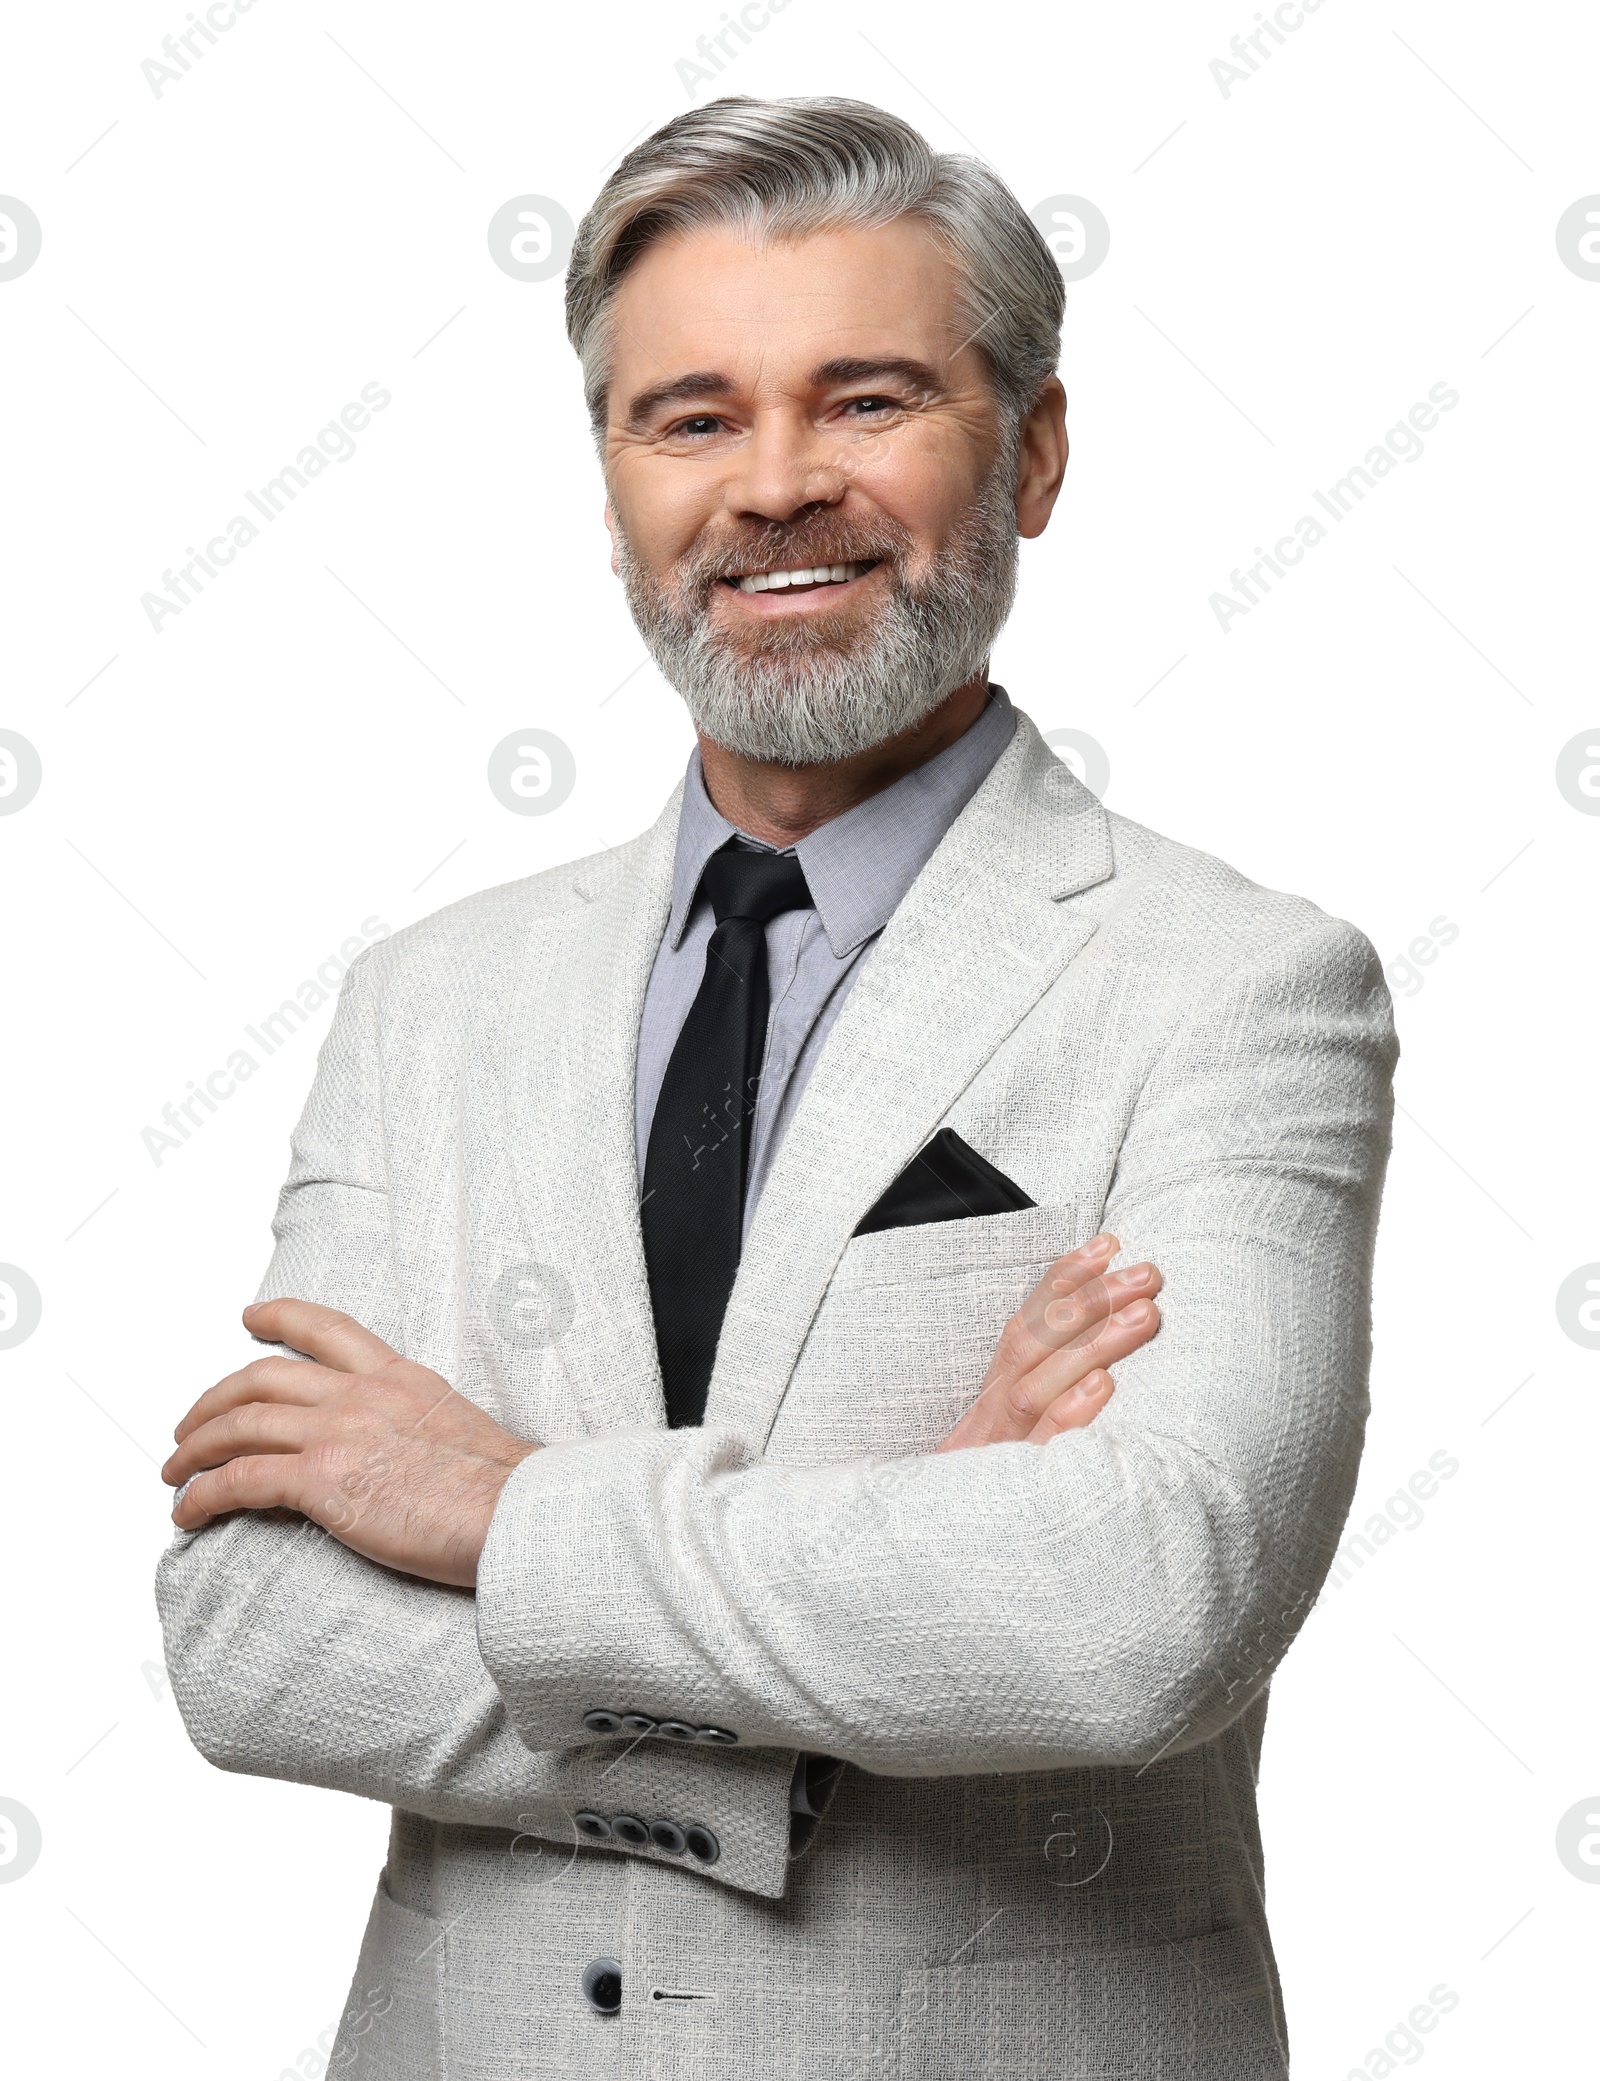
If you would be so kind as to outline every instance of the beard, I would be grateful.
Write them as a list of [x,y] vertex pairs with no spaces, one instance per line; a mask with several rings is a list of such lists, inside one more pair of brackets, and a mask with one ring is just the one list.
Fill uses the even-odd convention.
[[[913,727],[982,670],[1013,602],[1017,571],[1014,450],[1007,444],[946,543],[919,577],[905,575],[910,534],[885,516],[851,523],[835,512],[816,513],[793,527],[772,524],[691,552],[660,578],[639,563],[618,523],[618,563],[633,618],[658,668],[684,699],[698,732],[743,758],[792,767],[846,760]],[[891,591],[862,624],[857,603],[734,632],[714,626],[709,612],[715,589],[726,577],[746,572],[854,562],[888,563]]]

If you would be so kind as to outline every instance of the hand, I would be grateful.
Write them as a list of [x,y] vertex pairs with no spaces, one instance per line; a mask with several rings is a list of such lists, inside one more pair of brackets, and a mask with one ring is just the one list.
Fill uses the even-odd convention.
[[937,1449],[941,1452],[999,1442],[1044,1443],[1062,1431],[1087,1426],[1107,1403],[1115,1385],[1107,1367],[1151,1340],[1161,1321],[1153,1298],[1163,1283],[1157,1268],[1146,1261],[1109,1274],[1102,1269],[1121,1247],[1115,1235],[1103,1234],[1055,1262],[1006,1325],[976,1401]]
[[388,1567],[440,1583],[472,1588],[494,1507],[511,1470],[538,1446],[507,1431],[433,1371],[405,1359],[348,1315],[301,1299],[277,1299],[246,1308],[242,1319],[253,1336],[307,1353],[307,1360],[266,1355],[224,1379],[202,1396],[175,1430],[178,1447],[161,1472],[175,1488],[195,1478],[172,1512],[179,1528],[194,1531],[233,1510],[285,1508],[301,1512],[356,1551]]

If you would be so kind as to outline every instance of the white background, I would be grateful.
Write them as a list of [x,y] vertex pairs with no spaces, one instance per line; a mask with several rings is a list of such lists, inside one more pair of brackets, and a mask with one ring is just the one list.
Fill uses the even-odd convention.
[[[159,1165],[141,1135],[369,918],[397,927],[466,893],[620,841],[654,817],[691,743],[680,705],[643,659],[605,555],[600,488],[560,314],[560,280],[516,282],[490,260],[488,219],[511,196],[551,195],[578,218],[624,145],[690,101],[676,67],[722,19],[717,1],[560,10],[260,1],[158,97],[140,72],[188,9],[101,3],[16,11],[0,83],[0,185],[41,220],[41,258],[0,290],[5,409],[3,713],[44,761],[38,798],[0,824],[10,1008],[1,1258],[38,1282],[43,1324],[0,1360],[6,1422],[4,1795],[38,1817],[43,1855],[1,1894],[5,2037],[16,2073],[249,2077],[297,2071],[344,2001],[387,1817],[346,1797],[218,1775],[189,1749],[163,1681],[150,1583],[168,1507],[155,1471],[180,1410],[234,1363],[326,1007]],[[1460,2001],[1395,2062],[1448,2077],[1594,2073],[1591,1996],[1600,1893],[1557,1858],[1557,1823],[1581,1801],[1599,1811],[1591,1584],[1598,1357],[1558,1324],[1557,1287],[1600,1253],[1593,1195],[1594,862],[1600,827],[1556,788],[1557,754],[1598,723],[1592,570],[1599,286],[1561,263],[1556,220],[1600,184],[1592,10],[1329,0],[1225,96],[1208,68],[1256,15],[1249,1],[947,14],[893,0],[792,0],[697,99],[718,91],[867,97],[996,165],[1024,201],[1088,196],[1112,227],[1106,263],[1069,289],[1064,355],[1074,459],[1056,523],[1023,553],[1022,595],[994,671],[1042,727],[1085,730],[1109,756],[1111,805],[1360,924],[1391,963],[1404,1056],[1378,1266],[1374,1406],[1356,1527],[1442,1451],[1460,1470],[1314,1612],[1275,1686],[1262,1783],[1271,1906],[1300,2077],[1387,2072],[1373,2048],[1442,1982]],[[201,597],[154,632],[140,601],[373,381],[393,402]],[[1209,601],[1440,382],[1460,403],[1266,600],[1222,631]],[[571,746],[578,783],[555,814],[510,815],[484,780],[491,748],[533,726]]]

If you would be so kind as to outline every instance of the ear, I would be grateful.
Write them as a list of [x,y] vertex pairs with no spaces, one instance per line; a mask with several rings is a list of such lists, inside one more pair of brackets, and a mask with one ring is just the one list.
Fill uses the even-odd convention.
[[620,569],[617,545],[617,528],[611,502],[608,497],[604,509],[604,522],[611,540],[611,567],[614,574],[620,576]]
[[1058,377],[1048,378],[1034,404],[1021,423],[1016,498],[1018,534],[1027,540],[1038,537],[1047,526],[1063,481],[1069,448],[1065,424],[1066,396]]

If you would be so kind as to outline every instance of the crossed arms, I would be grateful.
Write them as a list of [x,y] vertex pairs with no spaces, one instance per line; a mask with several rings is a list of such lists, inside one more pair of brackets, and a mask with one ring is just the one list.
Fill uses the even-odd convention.
[[[1168,1320],[1124,1326],[1126,1357],[1112,1344],[1100,1270],[1063,1260],[1073,1293],[1037,1291],[1010,1327],[974,1409],[938,1454],[903,1464],[892,1484],[860,1465],[805,1469],[762,1461],[726,1432],[635,1431],[535,1449],[390,1348],[399,1331],[378,1140],[364,1129],[376,1056],[376,998],[353,968],[299,1133],[264,1294],[250,1328],[310,1351],[311,1360],[260,1359],[197,1403],[167,1472],[193,1475],[159,1585],[174,1687],[194,1740],[219,1765],[351,1790],[445,1820],[562,1833],[585,1711],[617,1700],[738,1730],[743,1747],[706,1756],[762,1798],[780,1798],[797,1750],[821,1751],[890,1774],[1133,1764],[1210,1737],[1265,1684],[1321,1582],[1353,1484],[1364,1414],[1371,1246],[1388,1135],[1393,1030],[1376,957],[1352,928],[1324,920],[1243,966],[1180,1016],[1132,1111],[1103,1218],[1162,1267]],[[1116,1357],[1119,1384],[1060,1407],[1074,1366],[1100,1373]],[[355,1472],[354,1515],[327,1537],[345,1478]]]
[[[172,1514],[180,1530],[197,1531],[236,1509],[297,1511],[370,1560],[428,1581],[472,1589],[495,1507],[512,1470],[540,1446],[509,1431],[430,1369],[408,1361],[351,1316],[310,1301],[285,1298],[255,1303],[243,1312],[250,1334],[303,1352],[313,1363],[277,1356],[260,1358],[217,1383],[184,1416],[162,1478],[183,1490]],[[1155,1335],[1160,1274],[1149,1263],[1106,1272],[1119,1241],[1104,1234],[1054,1264],[1007,1325],[974,1405],[938,1450],[1011,1442],[1042,1443],[1092,1420],[1114,1389],[1109,1367]]]

